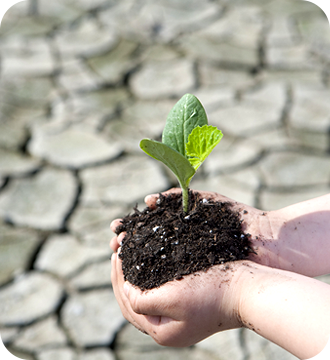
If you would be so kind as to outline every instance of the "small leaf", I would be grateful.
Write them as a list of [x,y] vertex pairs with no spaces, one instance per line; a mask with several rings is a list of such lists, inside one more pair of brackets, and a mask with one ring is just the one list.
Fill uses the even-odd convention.
[[197,126],[208,125],[207,118],[204,108],[201,103],[194,95],[186,94],[179,100],[169,113],[164,129],[162,137],[162,142],[171,148],[177,151],[186,158],[186,151],[185,146],[188,141],[188,138],[193,129]]
[[190,163],[196,171],[199,167],[220,141],[223,135],[222,132],[215,127],[206,125],[202,127],[197,127],[193,130],[189,136],[188,142],[186,145],[186,153],[188,157]]
[[195,171],[188,160],[178,152],[172,149],[165,144],[153,140],[147,139],[143,139],[140,143],[140,148],[146,153],[150,156],[163,163],[169,168],[171,169],[178,179],[181,186],[188,187],[191,179],[195,173]]

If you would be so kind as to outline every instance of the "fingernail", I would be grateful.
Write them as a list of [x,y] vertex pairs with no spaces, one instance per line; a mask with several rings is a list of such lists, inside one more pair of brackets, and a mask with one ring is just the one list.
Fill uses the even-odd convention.
[[119,255],[121,251],[121,247],[119,247],[117,251],[117,255]]
[[126,281],[123,286],[124,292],[126,296],[127,297],[128,297],[130,289],[130,286],[127,281]]

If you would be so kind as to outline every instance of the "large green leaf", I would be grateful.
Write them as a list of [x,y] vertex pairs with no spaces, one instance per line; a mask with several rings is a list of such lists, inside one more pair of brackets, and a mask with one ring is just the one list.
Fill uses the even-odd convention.
[[186,158],[186,150],[185,146],[188,141],[189,135],[196,126],[203,126],[208,124],[205,111],[201,103],[194,95],[186,94],[179,100],[169,113],[164,129],[162,137],[162,142],[171,148],[177,151]]
[[212,151],[214,148],[220,141],[223,135],[222,132],[215,127],[206,125],[202,127],[197,127],[193,130],[189,136],[188,141],[186,145],[186,154],[191,165],[192,165],[196,171],[198,168]]
[[171,169],[178,179],[181,186],[188,187],[191,179],[195,173],[194,169],[186,158],[177,151],[172,149],[167,145],[160,142],[148,139],[143,139],[140,143],[140,148],[146,153],[150,156],[163,163],[169,168]]

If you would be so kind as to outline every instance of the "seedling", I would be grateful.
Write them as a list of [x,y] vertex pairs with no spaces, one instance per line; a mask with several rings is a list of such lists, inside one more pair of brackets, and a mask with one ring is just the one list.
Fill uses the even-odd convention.
[[162,142],[148,139],[143,139],[140,143],[141,149],[150,156],[163,163],[174,173],[178,180],[182,190],[183,211],[187,214],[189,206],[189,183],[199,167],[220,141],[223,135],[222,132],[215,127],[209,126],[205,110],[200,102],[194,95],[186,94],[177,102],[168,115],[162,136]]

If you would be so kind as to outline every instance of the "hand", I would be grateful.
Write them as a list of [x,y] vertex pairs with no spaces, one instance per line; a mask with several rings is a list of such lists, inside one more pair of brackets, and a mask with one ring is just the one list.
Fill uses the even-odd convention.
[[[214,266],[207,271],[185,276],[182,280],[169,282],[156,289],[143,292],[124,281],[121,264],[116,252],[112,258],[112,280],[114,292],[125,317],[140,330],[149,334],[161,345],[174,346],[189,346],[219,331],[245,326],[255,331],[300,358],[310,358],[320,352],[328,340],[330,287],[322,282],[298,274],[313,276],[329,273],[328,255],[330,251],[328,237],[330,226],[328,215],[330,211],[330,194],[282,209],[266,213],[237,202],[215,193],[199,192],[202,196],[208,199],[232,202],[234,211],[239,212],[243,220],[242,226],[244,231],[251,234],[251,242],[258,255],[251,254],[251,258],[255,258],[255,262],[245,260]],[[110,243],[114,251],[119,251],[120,244],[125,234],[120,232]],[[145,200],[150,209],[155,206],[158,195],[149,195]],[[120,225],[120,218],[110,224],[113,231]],[[164,194],[179,192],[181,189],[174,189]],[[304,309],[305,316],[301,318],[301,309]],[[227,272],[222,271],[228,266]]]
[[[329,216],[330,210],[330,196],[328,195],[308,201],[300,203],[278,210],[265,212],[213,192],[199,191],[200,196],[213,201],[230,202],[234,211],[238,212],[242,221],[242,230],[250,235],[251,246],[254,252],[249,254],[248,259],[256,263],[278,269],[292,271],[304,275],[313,277],[329,273],[330,269],[329,257],[330,253],[330,247],[327,234],[329,234],[330,228]],[[146,196],[145,203],[151,208],[155,208],[158,194]],[[163,194],[180,193],[181,189],[171,189]]]
[[[268,266],[286,269],[281,262],[280,249],[276,240],[273,236],[273,231],[281,223],[272,217],[272,212],[265,212],[241,203],[214,192],[196,191],[200,196],[209,200],[225,202],[231,202],[233,210],[238,212],[243,221],[242,224],[242,231],[251,235],[250,239],[254,253],[249,254],[249,260]],[[126,233],[121,233],[110,241],[110,246],[115,253],[117,251]],[[159,196],[158,194],[146,195],[145,202],[149,208],[154,209]],[[117,228],[121,223],[121,219],[117,219],[112,222],[110,226],[113,232],[117,232]],[[173,188],[163,193],[163,195],[176,194],[182,193],[180,188]]]
[[[242,220],[242,231],[251,235],[250,239],[252,247],[255,253],[249,254],[249,259],[260,264],[277,268],[281,268],[282,265],[280,255],[280,248],[276,240],[273,235],[273,230],[282,224],[274,218],[272,212],[265,212],[241,203],[214,192],[200,191],[196,191],[201,197],[210,200],[222,202],[228,202],[232,204],[232,210],[238,212]],[[156,207],[156,202],[159,196],[157,193],[152,195],[148,195],[145,199],[145,203],[152,209]],[[176,194],[181,193],[181,189],[177,188],[173,188],[163,193],[163,195]]]
[[242,327],[239,314],[240,287],[235,285],[240,277],[242,261],[215,266],[205,272],[201,272],[186,276],[182,279],[169,282],[158,288],[142,292],[141,290],[124,281],[122,270],[121,261],[115,252],[112,257],[112,284],[116,298],[126,319],[143,332],[148,334],[159,344],[164,346],[181,347],[190,346],[215,333],[224,330]]

